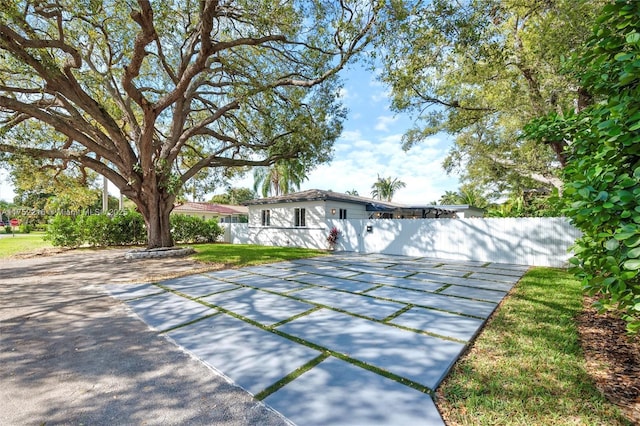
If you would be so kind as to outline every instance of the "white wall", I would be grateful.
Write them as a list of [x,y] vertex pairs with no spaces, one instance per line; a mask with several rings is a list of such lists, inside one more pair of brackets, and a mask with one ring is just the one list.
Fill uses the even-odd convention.
[[[336,226],[343,231],[343,235],[336,249],[366,253],[381,253],[449,259],[470,260],[528,265],[562,267],[572,255],[568,251],[581,233],[564,218],[502,218],[488,219],[470,218],[463,219],[386,220],[330,221],[330,226]],[[366,226],[371,226],[371,232],[367,232]]]
[[[327,249],[326,238],[331,227],[336,226],[342,233],[335,249],[365,253],[380,253],[448,259],[469,260],[539,266],[563,267],[571,256],[568,250],[581,233],[564,218],[495,218],[488,219],[471,218],[467,219],[429,219],[327,220],[324,226],[313,229],[274,229],[249,227],[245,224],[231,224],[231,242],[269,245],[294,246]],[[367,226],[371,226],[371,232],[367,232]]]

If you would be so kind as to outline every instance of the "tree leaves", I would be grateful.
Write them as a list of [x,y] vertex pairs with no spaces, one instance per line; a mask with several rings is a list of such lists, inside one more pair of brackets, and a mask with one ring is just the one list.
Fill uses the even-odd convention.
[[640,153],[638,148],[640,112],[640,67],[636,66],[640,53],[637,34],[640,29],[640,3],[617,0],[604,7],[593,34],[583,50],[572,59],[573,68],[580,71],[581,84],[600,101],[578,113],[562,117],[555,114],[533,121],[527,128],[528,136],[542,139],[550,133],[563,134],[570,143],[569,163],[564,172],[566,184],[565,196],[570,202],[565,212],[583,233],[575,247],[576,262],[573,270],[583,281],[588,292],[601,295],[600,302],[603,308],[616,307],[629,323],[629,330],[637,332],[640,328],[640,312],[637,301],[640,296]]

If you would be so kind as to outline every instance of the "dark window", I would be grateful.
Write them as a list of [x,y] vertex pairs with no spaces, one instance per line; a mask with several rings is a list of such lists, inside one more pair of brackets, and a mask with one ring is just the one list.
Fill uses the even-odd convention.
[[261,213],[261,220],[262,226],[270,226],[270,210],[262,210]]
[[302,227],[306,226],[306,209],[304,208],[295,208],[294,211],[294,226],[297,227]]
[[342,219],[347,219],[347,209],[340,209],[339,212],[339,218]]

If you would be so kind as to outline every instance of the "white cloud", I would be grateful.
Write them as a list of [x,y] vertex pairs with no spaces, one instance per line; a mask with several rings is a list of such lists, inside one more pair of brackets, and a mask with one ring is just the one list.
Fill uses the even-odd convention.
[[392,124],[397,121],[397,118],[393,116],[380,116],[377,118],[377,122],[373,129],[380,131],[387,132],[390,130],[389,127]]

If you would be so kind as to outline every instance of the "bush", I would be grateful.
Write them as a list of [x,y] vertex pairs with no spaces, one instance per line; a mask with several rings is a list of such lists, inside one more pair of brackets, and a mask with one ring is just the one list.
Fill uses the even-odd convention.
[[640,83],[640,67],[637,59],[640,55],[640,26],[636,17],[640,15],[640,3],[617,0],[605,6],[585,51],[573,62],[574,68],[579,70],[583,87],[600,100],[577,114],[570,111],[562,115],[554,115],[532,123],[528,133],[542,140],[571,140],[568,165],[565,170],[565,197],[570,201],[565,213],[584,234],[576,243],[573,272],[581,279],[585,289],[591,294],[599,296],[598,307],[602,309],[616,308],[628,323],[628,330],[633,333],[640,332],[640,143]]
[[26,234],[30,233],[32,229],[31,225],[23,223],[19,225],[19,232],[22,233]]
[[76,223],[76,219],[74,217],[63,215],[57,215],[51,219],[44,239],[51,241],[52,245],[60,247],[79,247],[83,242],[83,236]]
[[208,243],[215,242],[224,232],[218,223],[216,219],[206,220],[193,216],[181,215],[171,215],[170,219],[171,223],[171,230],[173,238],[175,242],[190,243]]
[[45,238],[51,241],[54,246],[77,247],[83,244],[87,244],[93,247],[101,247],[117,245],[134,245],[144,243],[146,239],[146,231],[143,218],[139,213],[132,211],[124,211],[112,216],[106,214],[90,215],[83,215],[76,217],[57,215],[50,222]]

